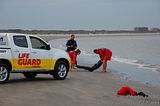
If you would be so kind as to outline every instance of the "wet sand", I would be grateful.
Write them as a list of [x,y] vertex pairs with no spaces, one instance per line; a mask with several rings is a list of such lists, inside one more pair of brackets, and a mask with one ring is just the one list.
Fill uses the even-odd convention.
[[[111,70],[107,73],[93,72],[89,72],[81,70],[76,69],[76,71],[74,72],[69,72],[68,77],[64,80],[59,81],[52,78],[52,76],[48,75],[38,75],[34,80],[30,80],[23,78],[25,77],[21,74],[12,74],[11,73],[9,82],[5,84],[1,84],[0,87],[0,106],[160,106],[160,87],[151,85],[152,84],[143,84],[137,81],[132,81],[128,79],[124,79],[122,78],[117,74],[113,71]],[[140,97],[138,96],[134,97],[130,96],[117,96],[116,93],[119,88],[126,85],[129,85],[137,91],[142,91],[150,96],[147,98]],[[54,39],[60,37],[51,36],[47,38],[45,35],[45,40],[49,40]]]
[[[92,72],[87,72],[78,70],[75,72],[69,72],[69,73],[68,77],[64,80],[59,81],[52,78],[52,76],[48,75],[39,75],[33,80],[26,79],[20,74],[11,74],[11,78],[7,84],[1,84],[0,87],[0,106],[159,106],[160,104],[160,92],[158,87],[154,87],[148,84],[142,84],[139,82],[135,82],[130,80],[126,80],[121,78],[115,74],[110,71],[110,72],[106,73]],[[149,95],[149,97],[147,98],[141,97],[135,96],[137,97],[125,96],[117,96],[116,93],[118,89],[124,85],[128,85],[135,89],[137,91],[142,91]]]

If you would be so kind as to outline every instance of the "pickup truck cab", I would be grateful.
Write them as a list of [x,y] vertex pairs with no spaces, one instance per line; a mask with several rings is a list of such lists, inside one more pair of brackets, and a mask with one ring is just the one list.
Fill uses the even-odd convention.
[[21,73],[27,78],[35,78],[37,74],[48,74],[53,75],[54,79],[62,80],[66,78],[69,70],[70,64],[70,60],[69,56],[65,51],[53,48],[41,38],[35,35],[24,34],[10,33],[0,33],[0,83],[3,83],[8,81],[11,72],[12,73]]

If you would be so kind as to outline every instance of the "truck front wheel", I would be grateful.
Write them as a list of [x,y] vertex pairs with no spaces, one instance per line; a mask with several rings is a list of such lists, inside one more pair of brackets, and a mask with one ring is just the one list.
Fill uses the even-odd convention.
[[6,64],[2,63],[0,63],[0,83],[6,83],[4,82],[8,81],[10,73],[10,69]]
[[55,69],[53,72],[53,75],[54,79],[58,80],[62,80],[66,78],[69,70],[69,68],[66,63],[62,61],[58,61],[56,64]]

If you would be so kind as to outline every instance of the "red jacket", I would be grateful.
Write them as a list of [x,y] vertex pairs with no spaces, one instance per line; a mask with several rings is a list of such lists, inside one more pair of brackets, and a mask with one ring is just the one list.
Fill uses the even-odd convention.
[[77,53],[74,49],[73,51],[69,51],[68,53],[71,59],[71,63],[72,62],[75,64],[77,64],[77,59],[76,61]]
[[120,95],[127,96],[128,95],[137,96],[136,92],[130,87],[129,86],[125,86],[123,87],[117,91],[117,94]]
[[111,60],[112,55],[112,51],[106,48],[98,48],[96,53],[99,54],[101,61],[106,60],[104,61]]

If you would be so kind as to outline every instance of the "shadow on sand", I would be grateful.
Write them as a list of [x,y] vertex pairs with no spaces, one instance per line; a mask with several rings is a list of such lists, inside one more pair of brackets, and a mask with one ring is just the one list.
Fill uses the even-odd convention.
[[[42,83],[46,82],[44,83],[49,82],[54,82],[63,81],[61,80],[56,80],[53,78],[41,77],[37,77],[32,79],[25,78],[11,79],[10,79],[5,83],[3,84],[7,84],[20,83],[24,83],[22,84],[27,83],[31,83],[36,82],[37,83],[42,82],[40,83],[44,82]],[[67,80],[67,79],[68,78],[64,79]]]

